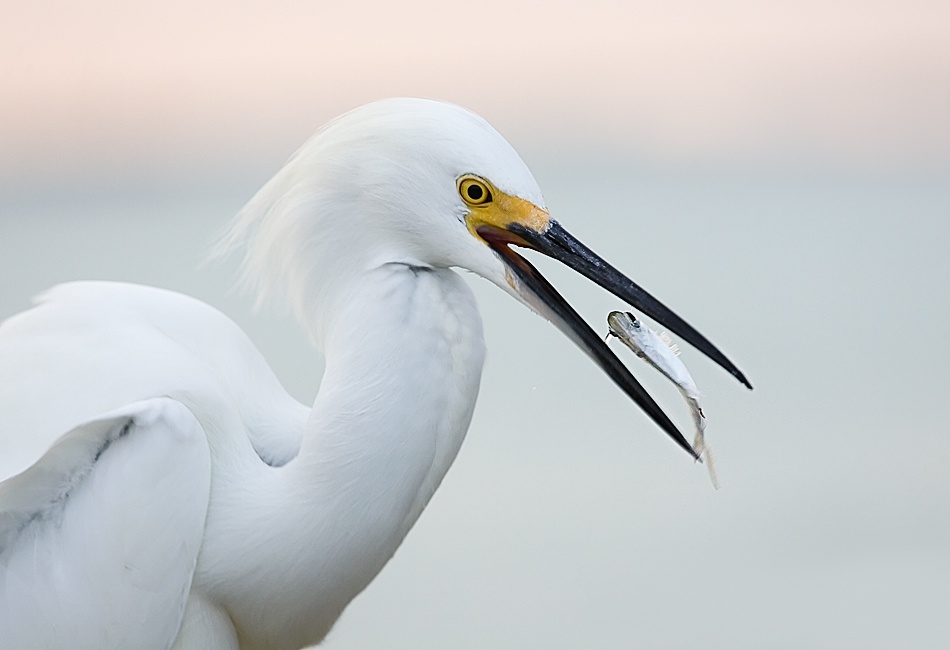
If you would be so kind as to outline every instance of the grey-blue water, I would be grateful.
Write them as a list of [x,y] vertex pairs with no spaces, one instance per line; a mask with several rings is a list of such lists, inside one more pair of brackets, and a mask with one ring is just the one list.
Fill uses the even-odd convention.
[[[389,566],[351,606],[327,641],[326,648],[832,648],[949,647],[950,632],[943,621],[950,604],[950,437],[944,408],[950,386],[950,255],[950,185],[945,174],[857,174],[764,170],[663,170],[590,158],[586,164],[533,163],[551,211],[567,228],[706,334],[744,370],[756,387],[751,393],[690,348],[682,354],[705,396],[709,441],[716,453],[721,490],[617,390],[564,336],[484,281],[471,277],[482,306],[490,352],[475,420],[458,460],[423,517]],[[209,177],[206,192],[199,181],[61,187],[53,192],[39,183],[6,189],[0,200],[0,317],[28,307],[30,297],[57,281],[104,277],[158,285],[197,295],[230,314],[251,334],[291,392],[308,401],[317,390],[321,365],[292,320],[278,312],[252,313],[249,297],[228,291],[233,263],[197,268],[214,234],[266,178],[266,172],[247,183]],[[579,276],[533,255],[542,271],[598,329],[618,302]],[[630,354],[622,357],[687,431],[689,414],[672,386]]]

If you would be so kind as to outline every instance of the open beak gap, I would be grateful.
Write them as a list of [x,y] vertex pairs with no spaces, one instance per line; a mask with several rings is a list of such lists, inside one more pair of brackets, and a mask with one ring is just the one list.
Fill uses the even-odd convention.
[[[515,287],[536,311],[551,321],[597,363],[618,386],[632,399],[680,446],[698,461],[698,456],[689,443],[669,418],[600,337],[566,301],[531,263],[511,249],[511,245],[534,248],[546,253],[515,227],[505,228],[489,225],[482,225],[477,228],[477,233],[504,261],[512,276],[519,286]],[[583,269],[568,261],[568,265],[590,277]]]

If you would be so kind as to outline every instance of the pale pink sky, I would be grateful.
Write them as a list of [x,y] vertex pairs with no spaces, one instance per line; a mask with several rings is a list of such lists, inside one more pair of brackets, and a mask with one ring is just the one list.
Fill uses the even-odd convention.
[[335,3],[308,1],[234,2],[6,1],[0,10],[0,174],[21,174],[23,170],[182,160],[192,155],[209,162],[291,149],[320,123],[355,105],[384,96],[415,95],[444,98],[478,110],[510,138],[563,147],[611,145],[658,161],[818,159],[848,166],[912,166],[950,163],[950,2],[626,2],[599,0],[580,2],[367,2]]

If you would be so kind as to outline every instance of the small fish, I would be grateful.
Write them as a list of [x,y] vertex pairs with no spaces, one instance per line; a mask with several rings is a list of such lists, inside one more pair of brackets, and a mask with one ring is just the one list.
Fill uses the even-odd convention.
[[690,408],[696,429],[696,433],[692,445],[697,454],[705,459],[710,478],[715,488],[719,488],[711,451],[705,442],[704,434],[706,423],[706,417],[700,404],[700,396],[697,386],[685,366],[679,358],[679,349],[664,332],[659,334],[639,321],[631,312],[611,311],[607,317],[609,334],[618,338],[638,356],[646,361],[676,384]]

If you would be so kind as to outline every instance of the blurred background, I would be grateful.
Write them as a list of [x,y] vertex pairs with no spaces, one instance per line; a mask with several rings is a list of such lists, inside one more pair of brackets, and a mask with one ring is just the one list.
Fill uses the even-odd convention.
[[[557,331],[482,280],[471,278],[483,311],[490,352],[474,422],[454,468],[392,562],[342,616],[325,648],[950,648],[950,433],[942,407],[950,387],[950,260],[950,4],[944,1],[632,2],[610,1],[353,2],[5,1],[0,10],[0,318],[22,310],[44,287],[70,279],[120,279],[168,287],[200,297],[234,317],[250,334],[294,396],[309,402],[318,389],[322,364],[294,322],[279,308],[253,313],[250,298],[230,290],[233,264],[200,265],[211,242],[235,212],[321,123],[361,103],[393,95],[434,97],[462,104],[481,114],[509,139],[536,174],[551,212],[582,240],[665,302],[720,346],[756,385],[751,393],[690,348],[682,353],[704,396],[722,489],[714,491],[706,476]],[[534,260],[598,330],[618,301],[558,266]],[[630,367],[686,431],[691,420],[674,387],[628,353]]]

